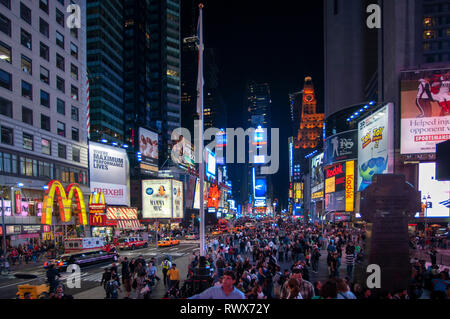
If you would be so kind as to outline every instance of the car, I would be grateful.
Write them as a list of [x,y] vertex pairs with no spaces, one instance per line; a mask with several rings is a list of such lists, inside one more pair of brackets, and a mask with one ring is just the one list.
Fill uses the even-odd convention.
[[51,264],[55,265],[55,268],[61,271],[65,271],[70,264],[75,264],[81,267],[85,266],[99,263],[117,261],[119,256],[116,252],[106,252],[102,249],[95,249],[91,250],[87,250],[73,253],[64,254],[56,258],[47,260],[44,264],[45,269],[49,268]]
[[245,229],[245,227],[241,226],[236,226],[232,228],[232,231],[235,232],[239,232]]
[[219,230],[215,230],[211,232],[211,235],[222,235],[223,233],[223,231]]
[[189,233],[191,234],[186,234],[185,237],[186,240],[195,240],[199,239],[199,234],[195,233],[195,234],[193,233]]
[[133,250],[137,248],[147,248],[148,246],[148,242],[137,236],[138,237],[127,237],[119,238],[114,240],[115,246],[119,249],[123,250],[125,249],[129,249]]
[[160,247],[168,247],[181,244],[180,243],[180,241],[171,237],[165,237],[158,241],[157,246]]

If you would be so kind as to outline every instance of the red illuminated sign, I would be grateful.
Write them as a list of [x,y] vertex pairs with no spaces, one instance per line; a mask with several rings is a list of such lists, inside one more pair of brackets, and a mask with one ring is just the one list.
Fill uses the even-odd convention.
[[90,225],[93,226],[98,226],[102,227],[105,226],[106,220],[106,215],[102,214],[103,215],[90,214]]
[[343,167],[343,165],[341,164],[339,164],[331,168],[326,171],[326,178],[330,178],[334,176],[341,175],[339,174],[344,174]]

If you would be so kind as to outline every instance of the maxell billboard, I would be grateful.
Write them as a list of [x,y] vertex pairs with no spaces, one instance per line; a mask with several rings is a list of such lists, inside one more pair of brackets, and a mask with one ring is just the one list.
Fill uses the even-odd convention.
[[89,147],[90,188],[91,192],[104,193],[106,204],[111,205],[123,205],[128,206],[130,205],[129,182],[129,166],[128,157],[126,151],[122,149],[101,144],[92,142],[90,142]]

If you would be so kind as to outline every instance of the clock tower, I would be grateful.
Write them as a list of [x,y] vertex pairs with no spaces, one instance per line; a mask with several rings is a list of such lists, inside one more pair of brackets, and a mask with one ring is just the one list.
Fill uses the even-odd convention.
[[297,133],[297,137],[295,143],[295,148],[307,151],[307,150],[311,150],[317,147],[323,135],[324,115],[323,113],[316,113],[317,101],[315,97],[315,92],[311,77],[306,77],[304,84],[301,113],[300,126]]

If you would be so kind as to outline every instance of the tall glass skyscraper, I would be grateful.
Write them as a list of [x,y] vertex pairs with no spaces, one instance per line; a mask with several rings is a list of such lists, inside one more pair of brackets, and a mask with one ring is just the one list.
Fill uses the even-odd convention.
[[111,0],[107,1],[99,0],[87,0],[87,63],[90,85],[90,108],[91,130],[91,140],[98,141],[105,138],[107,141],[124,142],[124,116],[123,86],[124,82],[123,77],[123,8],[121,0]]

